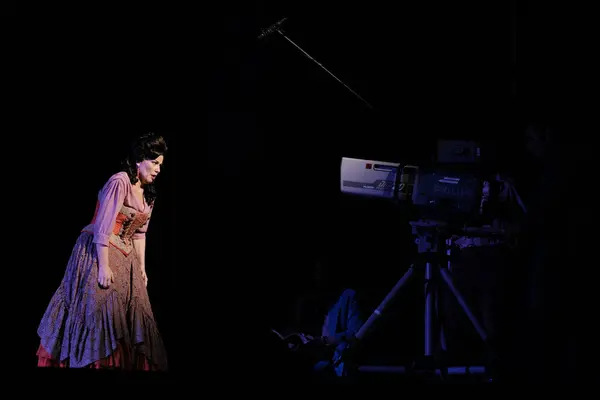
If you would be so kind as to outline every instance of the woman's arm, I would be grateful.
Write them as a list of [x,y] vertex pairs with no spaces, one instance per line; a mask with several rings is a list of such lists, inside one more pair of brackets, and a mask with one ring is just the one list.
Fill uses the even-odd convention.
[[152,214],[153,206],[152,206],[147,219],[145,223],[135,232],[132,238],[133,240],[133,246],[137,256],[144,281],[147,286],[148,279],[146,274],[145,263],[146,236],[146,234],[151,218]]
[[98,283],[104,288],[108,288],[113,280],[113,274],[109,264],[108,255],[108,248],[109,242],[115,223],[116,217],[123,204],[128,183],[125,176],[121,174],[115,174],[106,183],[99,194],[98,205],[94,218],[93,239],[96,249],[98,264]]
[[144,238],[133,239],[133,245],[137,255],[139,261],[140,267],[143,272],[145,272],[145,255],[146,239]]

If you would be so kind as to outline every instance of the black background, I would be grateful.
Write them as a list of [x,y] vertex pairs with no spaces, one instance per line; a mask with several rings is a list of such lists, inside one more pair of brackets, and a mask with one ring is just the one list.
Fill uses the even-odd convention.
[[[235,347],[250,348],[262,331],[281,321],[283,311],[307,280],[304,270],[318,250],[328,247],[348,273],[349,283],[368,294],[366,308],[376,305],[409,265],[413,240],[401,211],[384,203],[342,197],[339,193],[339,163],[342,155],[393,161],[425,161],[435,154],[435,140],[440,137],[476,139],[493,143],[495,152],[510,154],[515,163],[524,162],[521,121],[532,114],[560,118],[569,101],[574,68],[562,28],[568,22],[540,2],[477,2],[410,5],[261,1],[230,5],[226,11],[147,8],[152,17],[112,12],[106,20],[80,10],[73,19],[68,16],[14,27],[24,45],[15,45],[16,62],[14,105],[24,105],[10,116],[20,119],[11,136],[19,142],[20,155],[10,163],[20,189],[11,198],[10,213],[28,215],[14,236],[17,268],[28,276],[13,300],[27,307],[17,312],[24,337],[19,364],[26,371],[35,364],[36,328],[53,291],[57,288],[78,231],[91,219],[97,191],[114,170],[129,137],[148,131],[164,132],[170,147],[159,182],[159,195],[147,246],[150,297],[170,355],[173,374],[183,374],[225,355],[219,369],[252,359],[232,359]],[[371,110],[312,60],[278,34],[257,41],[261,29],[286,16],[284,29],[290,39],[375,107]],[[399,310],[396,328],[408,342],[419,337],[413,331],[409,302]],[[409,354],[415,346],[401,344],[397,354]]]

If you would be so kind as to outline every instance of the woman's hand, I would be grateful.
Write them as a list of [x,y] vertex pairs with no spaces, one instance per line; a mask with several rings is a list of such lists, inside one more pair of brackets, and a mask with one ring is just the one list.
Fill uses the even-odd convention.
[[105,289],[109,288],[112,282],[113,284],[114,280],[114,276],[112,271],[108,265],[101,265],[99,266],[98,277],[98,282],[100,286],[101,287]]
[[147,287],[148,279],[145,269],[142,269],[142,280],[144,281],[145,287]]

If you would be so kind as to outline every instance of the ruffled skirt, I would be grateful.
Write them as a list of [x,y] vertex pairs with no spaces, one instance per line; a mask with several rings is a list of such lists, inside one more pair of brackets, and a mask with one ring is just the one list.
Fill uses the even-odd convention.
[[109,264],[114,276],[114,281],[108,290],[100,288],[97,282],[98,272],[96,250],[90,233],[82,232],[74,247],[61,283],[52,298],[43,316],[38,329],[40,343],[37,353],[39,367],[99,368],[109,368],[151,370],[167,370],[166,352],[152,312],[147,291],[141,276],[141,271],[134,251],[126,255],[115,247],[109,245]]

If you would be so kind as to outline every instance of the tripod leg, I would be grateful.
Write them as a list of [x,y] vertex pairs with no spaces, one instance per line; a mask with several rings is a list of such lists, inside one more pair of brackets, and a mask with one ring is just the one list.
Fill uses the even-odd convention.
[[427,262],[425,272],[425,311],[424,320],[425,324],[424,335],[424,352],[426,357],[433,356],[433,343],[434,338],[433,331],[433,323],[434,325],[433,315],[435,303],[433,285],[433,267],[431,262]]
[[440,333],[438,323],[440,322],[437,316],[437,296],[438,288],[434,274],[435,273],[433,264],[430,262],[426,262],[425,267],[424,284],[425,293],[424,328],[424,354],[423,363],[420,367],[434,376],[440,363],[440,357],[441,353],[439,347]]
[[435,308],[436,328],[438,329],[439,337],[439,341],[437,344],[440,346],[437,349],[438,356],[436,364],[439,369],[442,379],[448,379],[447,351],[447,347],[444,329],[445,316],[443,315],[441,295],[441,287],[436,287],[435,294]]
[[457,300],[463,310],[484,342],[487,343],[487,334],[482,326],[466,303],[462,295],[455,286],[452,280],[450,273],[445,269],[441,267],[440,272],[442,277]]
[[[438,298],[438,302],[436,302],[437,312],[437,316],[440,326],[440,346],[441,350],[445,353],[447,349],[446,339],[444,331],[445,321],[445,315],[443,316],[439,315],[443,314],[439,302],[439,296]],[[446,242],[448,245],[446,250],[447,260],[447,268],[448,272],[452,273],[451,251],[450,242]],[[439,295],[439,290],[438,293]]]
[[440,302],[440,296],[441,296],[439,288],[436,291],[436,304],[435,302],[436,310],[436,318],[438,322],[440,337],[439,335],[440,346],[440,350],[444,353],[447,349],[446,340],[444,330],[444,317]]
[[396,284],[384,299],[367,320],[361,327],[355,335],[355,339],[361,340],[364,336],[368,330],[381,315],[387,304],[389,302],[394,298],[399,291],[408,281],[411,277],[414,272],[414,265],[411,265],[408,270]]

